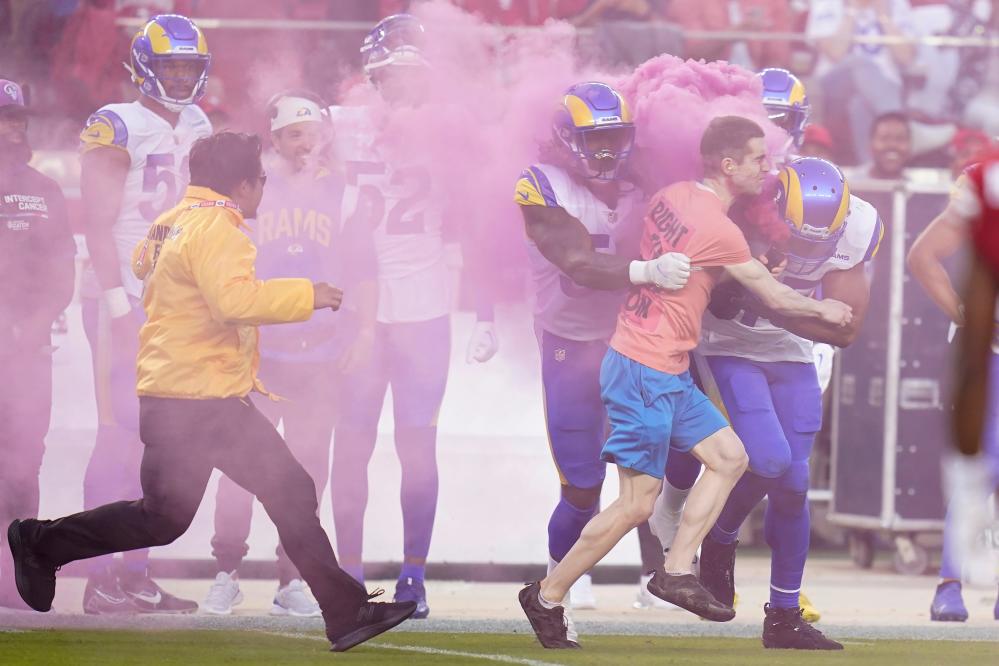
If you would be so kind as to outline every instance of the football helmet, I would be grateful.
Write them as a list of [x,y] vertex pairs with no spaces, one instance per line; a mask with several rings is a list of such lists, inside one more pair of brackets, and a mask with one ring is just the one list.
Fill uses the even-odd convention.
[[364,70],[370,77],[375,70],[391,65],[412,66],[426,66],[427,63],[421,51],[425,31],[423,25],[415,16],[403,13],[389,16],[381,20],[364,39],[360,50]]
[[762,101],[771,121],[789,133],[796,147],[800,147],[804,131],[810,112],[810,107],[804,85],[795,75],[785,69],[775,68],[767,68],[757,74],[762,84]]
[[[205,95],[211,58],[205,36],[192,20],[180,15],[158,15],[149,20],[132,39],[130,53],[130,63],[125,65],[141,93],[159,102],[171,111],[178,112],[186,105],[194,104]],[[191,63],[189,67],[178,67],[178,63]]]
[[834,255],[838,242],[846,229],[846,218],[849,211],[850,197],[848,185],[840,169],[830,162],[819,158],[806,157],[796,159],[782,168],[778,176],[779,183],[777,195],[778,210],[791,231],[784,251],[788,261],[786,271],[792,275],[809,274]]
[[554,144],[569,154],[572,168],[585,178],[606,181],[614,180],[620,177],[634,146],[635,130],[630,109],[622,95],[608,85],[597,82],[584,82],[572,86],[565,93],[553,120],[552,129]]

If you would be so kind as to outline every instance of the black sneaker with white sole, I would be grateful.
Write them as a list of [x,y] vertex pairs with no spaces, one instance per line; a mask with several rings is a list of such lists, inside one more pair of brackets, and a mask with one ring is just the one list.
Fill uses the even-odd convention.
[[166,592],[149,576],[148,572],[137,573],[123,572],[119,576],[120,589],[127,595],[140,613],[151,614],[188,614],[197,611],[199,607],[198,602],[180,598]]
[[32,519],[11,521],[7,531],[8,543],[14,563],[14,575],[17,592],[29,607],[40,612],[50,611],[55,592],[57,567],[47,564],[41,556],[35,551],[28,535],[30,526],[38,521]]
[[413,601],[387,603],[370,601],[370,599],[382,594],[385,590],[378,590],[368,596],[350,620],[333,623],[327,620],[326,627],[327,637],[331,643],[331,652],[344,652],[396,626],[412,616],[417,609],[417,604]]
[[764,607],[765,617],[763,627],[762,643],[766,649],[843,650],[843,645],[826,637],[817,629],[803,620],[801,608],[773,608],[768,602]]
[[666,574],[664,570],[656,569],[646,588],[655,596],[691,612],[707,620],[718,622],[727,622],[735,617],[734,609],[719,602],[698,580],[693,574],[672,575]]
[[543,647],[550,649],[576,649],[580,648],[570,622],[565,613],[565,609],[561,604],[550,609],[542,605],[539,597],[540,593],[540,581],[526,584],[519,593],[520,603],[539,641]]

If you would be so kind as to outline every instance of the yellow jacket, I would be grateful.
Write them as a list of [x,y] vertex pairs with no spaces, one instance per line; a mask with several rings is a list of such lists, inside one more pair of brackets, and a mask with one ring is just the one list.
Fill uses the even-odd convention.
[[143,303],[147,319],[140,332],[140,345],[137,364],[137,389],[138,395],[195,399],[222,398],[247,395],[252,389],[265,392],[256,374],[259,363],[257,325],[304,321],[312,315],[314,299],[312,283],[306,279],[256,280],[254,269],[256,249],[246,233],[242,215],[236,206],[209,188],[190,186],[182,202],[156,219],[145,241],[137,246],[132,257],[134,274],[145,281]]

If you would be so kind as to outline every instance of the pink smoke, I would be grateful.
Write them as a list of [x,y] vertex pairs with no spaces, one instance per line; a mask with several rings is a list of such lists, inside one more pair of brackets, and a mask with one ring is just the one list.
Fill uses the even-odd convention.
[[522,223],[512,194],[520,171],[538,160],[539,148],[549,140],[551,116],[566,88],[579,81],[604,81],[616,86],[632,106],[637,127],[636,167],[640,178],[656,189],[682,179],[699,178],[701,169],[698,149],[701,133],[714,116],[734,114],[753,118],[766,129],[768,144],[776,153],[784,143],[787,135],[770,123],[760,103],[761,88],[751,72],[726,63],[686,62],[666,54],[650,60],[631,72],[612,72],[581,64],[576,55],[576,30],[565,22],[550,21],[538,30],[510,33],[442,0],[420,4],[415,11],[425,26],[427,38],[424,50],[434,70],[426,95],[431,102],[415,108],[392,108],[385,104],[367,81],[357,84],[345,94],[344,104],[368,106],[381,129],[378,143],[389,162],[429,164],[434,183],[443,188],[447,207],[464,223],[479,224],[504,238],[502,253],[522,253]]

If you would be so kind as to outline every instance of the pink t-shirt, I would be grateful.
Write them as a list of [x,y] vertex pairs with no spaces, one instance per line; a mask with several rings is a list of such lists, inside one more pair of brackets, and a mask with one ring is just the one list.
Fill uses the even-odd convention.
[[711,291],[722,275],[721,266],[744,263],[751,260],[750,250],[742,232],[729,218],[721,200],[712,190],[696,182],[686,181],[671,185],[658,192],[649,203],[640,249],[642,259],[650,260],[669,252],[679,252],[689,256],[694,269],[686,286],[678,291],[668,291],[652,285],[637,285],[632,287],[619,315],[616,331],[610,344],[618,352],[644,365],[668,374],[681,374],[689,368],[689,351],[695,348],[700,336],[702,316],[709,302]]

